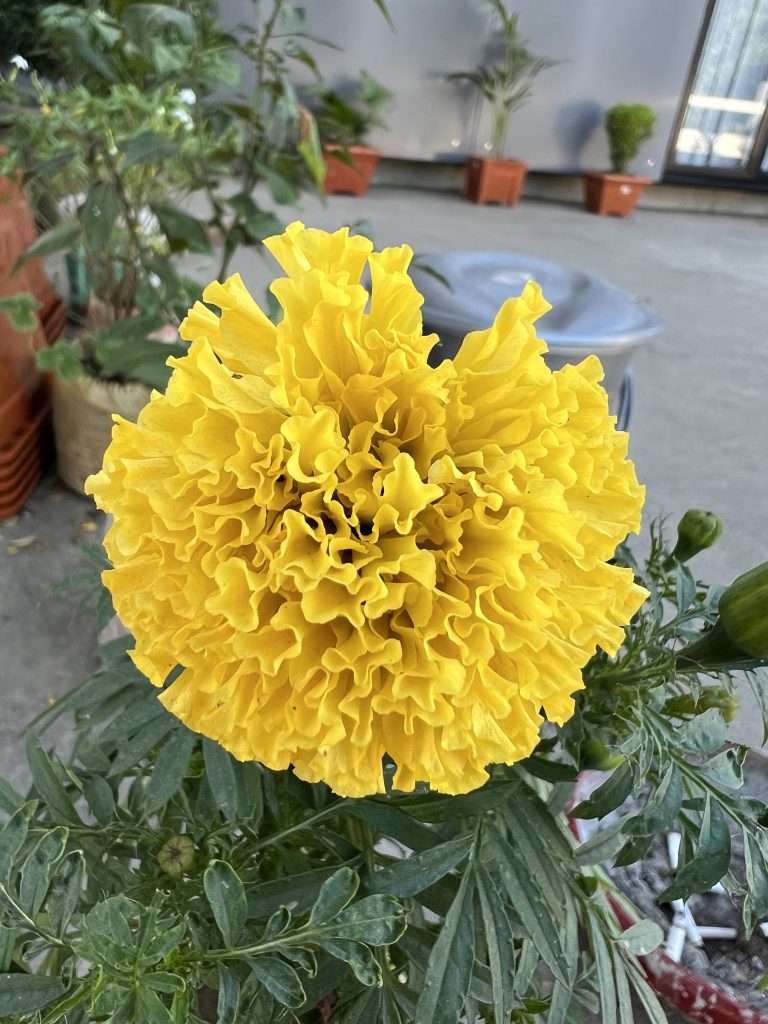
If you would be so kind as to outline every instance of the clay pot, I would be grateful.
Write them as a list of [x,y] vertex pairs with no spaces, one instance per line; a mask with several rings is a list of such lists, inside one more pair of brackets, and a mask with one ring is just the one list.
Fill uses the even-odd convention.
[[[17,514],[36,485],[50,460],[52,452],[50,421],[50,403],[47,387],[42,383],[35,394],[17,410],[15,431],[4,433],[0,439],[0,520]],[[3,407],[7,414],[8,402]]]
[[326,194],[344,193],[359,196],[366,194],[381,153],[373,148],[353,146],[346,150],[350,163],[337,158],[334,153],[342,151],[342,146],[327,146],[323,149],[326,165],[326,176],[324,184],[324,190]]
[[512,206],[516,205],[525,182],[528,168],[523,161],[471,157],[467,165],[466,190],[467,198],[478,204],[493,202]]
[[652,183],[652,179],[626,175],[608,173],[588,172],[584,174],[585,192],[585,203],[588,210],[603,216],[608,215],[627,217],[631,215],[635,207],[647,188]]
[[113,424],[112,415],[116,413],[130,420],[135,420],[139,412],[149,400],[150,388],[138,383],[119,384],[85,376],[72,381],[64,381],[56,375],[53,381],[53,420],[58,472],[61,479],[71,490],[82,494],[86,478],[101,468],[104,453],[110,442]]

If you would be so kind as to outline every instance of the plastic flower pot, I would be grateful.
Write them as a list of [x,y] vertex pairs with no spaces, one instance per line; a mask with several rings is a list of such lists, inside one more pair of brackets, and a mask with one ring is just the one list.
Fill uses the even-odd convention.
[[625,218],[630,216],[647,188],[652,183],[652,179],[626,175],[610,173],[587,172],[584,176],[585,192],[585,205],[588,210],[602,216],[610,215]]
[[467,198],[478,204],[497,203],[513,206],[517,204],[527,176],[528,166],[523,161],[472,157],[467,163],[466,192]]
[[[730,995],[690,969],[675,961],[660,948],[638,958],[647,980],[657,994],[676,1010],[698,1024],[768,1024],[768,1015],[762,1014],[749,1005]],[[642,913],[631,905],[629,898],[608,892],[606,898],[619,927],[624,931],[643,918]],[[574,806],[594,789],[595,772],[583,772],[575,784],[572,798]],[[582,819],[569,818],[570,830],[580,843],[586,839]],[[605,774],[600,772],[600,781],[604,780]]]
[[18,513],[39,480],[50,458],[51,452],[50,429],[50,406],[46,388],[41,386],[36,397],[37,409],[4,443],[0,443],[0,520]]
[[[326,176],[324,184],[325,194],[337,194],[341,193],[361,196],[367,192],[374,172],[380,157],[380,151],[367,147],[352,146],[345,150],[338,146],[325,146],[324,151],[326,166]],[[350,162],[338,158],[334,154],[344,151]]]

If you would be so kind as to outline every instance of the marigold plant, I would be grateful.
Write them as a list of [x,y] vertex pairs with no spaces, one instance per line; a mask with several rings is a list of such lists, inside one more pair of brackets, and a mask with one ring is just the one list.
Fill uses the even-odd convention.
[[155,393],[135,424],[117,418],[103,470],[88,483],[98,505],[115,517],[105,545],[114,567],[105,576],[120,617],[135,637],[134,663],[159,687],[169,682],[160,700],[189,727],[219,742],[240,760],[255,760],[355,797],[384,791],[383,758],[395,762],[394,787],[409,792],[420,781],[447,793],[466,793],[485,782],[487,764],[518,762],[536,747],[543,718],[562,724],[572,713],[583,667],[599,648],[613,656],[623,641],[625,627],[646,596],[630,569],[609,564],[618,544],[639,527],[643,493],[627,455],[627,436],[615,429],[595,356],[552,373],[533,324],[549,307],[534,282],[503,305],[492,327],[468,335],[455,359],[433,367],[426,361],[438,338],[423,333],[420,297],[407,273],[412,251],[406,246],[375,252],[366,238],[309,229],[297,222],[265,243],[287,274],[270,286],[284,313],[277,326],[260,310],[237,276],[208,286],[202,303],[197,303],[181,327],[190,351],[173,362],[167,393]]

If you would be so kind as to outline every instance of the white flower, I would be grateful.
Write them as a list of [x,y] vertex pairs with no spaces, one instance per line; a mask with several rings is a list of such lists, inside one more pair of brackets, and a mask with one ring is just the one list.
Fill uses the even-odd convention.
[[193,128],[194,123],[193,119],[187,110],[182,107],[177,107],[171,111],[172,116],[187,129]]
[[194,105],[196,102],[196,93],[191,88],[184,88],[179,91],[178,96],[179,101],[187,105]]
[[20,70],[25,72],[29,70],[29,64],[23,56],[16,54],[10,59],[10,63]]

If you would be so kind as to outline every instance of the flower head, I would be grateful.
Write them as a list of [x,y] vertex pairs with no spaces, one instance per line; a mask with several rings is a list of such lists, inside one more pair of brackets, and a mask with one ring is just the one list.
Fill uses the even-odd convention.
[[[408,791],[420,780],[451,794],[482,785],[489,763],[515,763],[535,747],[543,716],[560,723],[570,716],[582,668],[598,646],[613,655],[623,641],[624,627],[645,597],[629,570],[608,564],[618,543],[639,526],[643,491],[626,456],[627,436],[615,430],[596,357],[552,373],[532,323],[549,308],[534,283],[504,304],[491,328],[468,335],[455,359],[432,369],[426,359],[437,338],[423,335],[419,296],[406,271],[413,253],[406,246],[375,253],[367,240],[342,230],[331,234],[294,224],[265,243],[287,274],[271,286],[284,314],[277,327],[261,312],[237,276],[207,288],[203,303],[196,304],[181,327],[190,352],[177,360],[166,394],[154,393],[135,425],[118,417],[102,471],[88,482],[99,505],[115,517],[105,543],[114,567],[105,577],[119,614],[135,635],[134,662],[159,687],[177,663],[184,669],[160,698],[189,727],[217,740],[236,756],[328,784],[341,795],[360,796],[383,790],[382,759],[386,753],[396,764],[395,786]],[[370,294],[359,280],[368,267]]]

